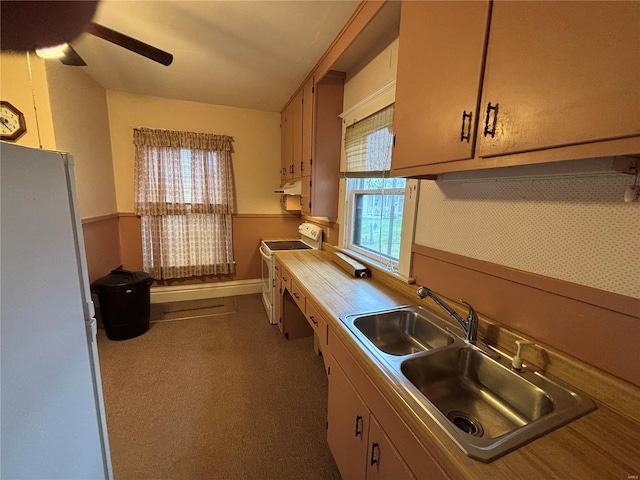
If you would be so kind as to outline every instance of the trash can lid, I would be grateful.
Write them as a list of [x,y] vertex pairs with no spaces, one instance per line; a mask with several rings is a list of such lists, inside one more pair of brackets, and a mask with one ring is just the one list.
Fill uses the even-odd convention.
[[148,273],[141,271],[130,271],[122,269],[111,270],[111,273],[94,281],[91,285],[92,291],[115,289],[126,287],[127,288],[142,283],[149,287],[153,281]]

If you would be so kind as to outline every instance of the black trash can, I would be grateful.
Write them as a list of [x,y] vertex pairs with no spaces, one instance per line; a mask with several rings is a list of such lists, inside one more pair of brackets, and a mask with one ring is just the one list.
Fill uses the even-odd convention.
[[102,321],[108,338],[112,340],[124,340],[136,337],[143,334],[149,329],[150,311],[150,287],[153,281],[147,272],[137,272],[118,269],[92,283],[91,287],[92,293],[97,293]]

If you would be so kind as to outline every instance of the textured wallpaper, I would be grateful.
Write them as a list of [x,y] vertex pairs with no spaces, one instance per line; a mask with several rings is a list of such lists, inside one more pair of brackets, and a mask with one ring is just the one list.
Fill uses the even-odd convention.
[[426,246],[632,297],[640,298],[640,202],[623,203],[624,188],[633,183],[633,177],[622,175],[615,176],[567,177],[540,179],[482,180],[466,181],[422,181],[415,238],[415,243]]

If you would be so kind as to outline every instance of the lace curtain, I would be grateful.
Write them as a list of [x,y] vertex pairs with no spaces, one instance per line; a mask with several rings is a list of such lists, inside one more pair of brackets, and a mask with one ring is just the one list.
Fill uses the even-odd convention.
[[136,153],[135,164],[135,213],[141,216],[143,247],[143,269],[156,279],[180,278],[206,275],[229,274],[235,271],[232,247],[232,215],[235,209],[235,196],[231,155],[231,136],[141,128],[136,128],[133,133]]

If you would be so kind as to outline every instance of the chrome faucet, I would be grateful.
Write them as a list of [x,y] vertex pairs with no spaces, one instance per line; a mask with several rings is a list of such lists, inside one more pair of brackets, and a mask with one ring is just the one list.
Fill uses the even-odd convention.
[[441,308],[460,324],[465,333],[465,341],[475,345],[477,340],[478,318],[474,309],[470,304],[462,300],[458,300],[467,306],[469,310],[466,320],[461,317],[450,307],[432,291],[428,288],[424,286],[420,286],[417,290],[417,294],[419,298],[423,299],[430,296]]

